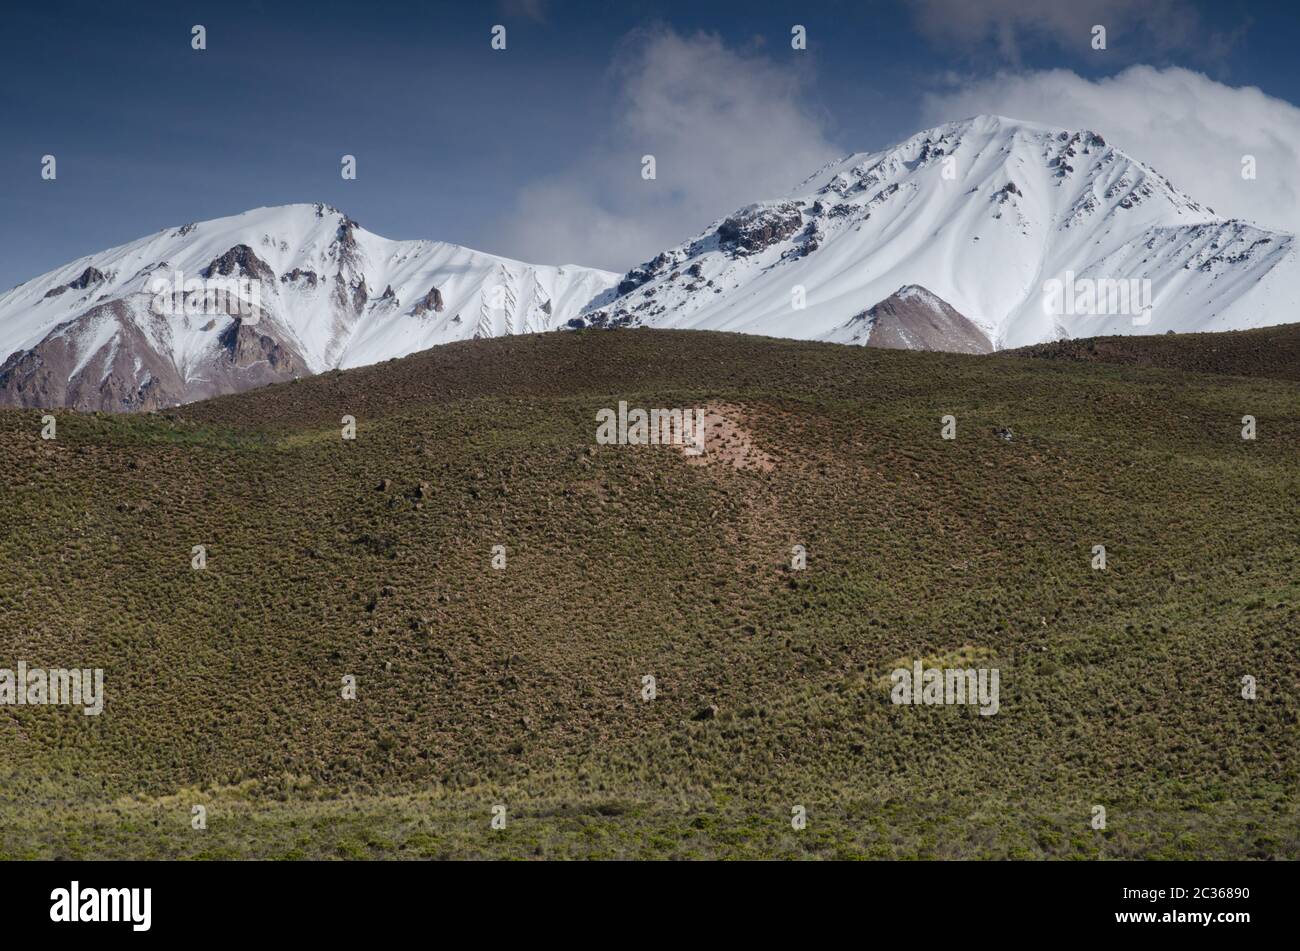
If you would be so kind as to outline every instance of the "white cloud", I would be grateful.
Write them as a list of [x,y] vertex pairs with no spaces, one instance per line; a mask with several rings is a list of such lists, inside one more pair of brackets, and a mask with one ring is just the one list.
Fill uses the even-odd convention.
[[[622,271],[704,228],[709,222],[751,202],[784,194],[825,162],[844,152],[827,141],[824,116],[803,102],[803,76],[795,65],[729,50],[716,35],[702,34],[684,37],[666,28],[635,33],[621,48],[611,75],[621,91],[615,116],[593,119],[592,127],[608,131],[578,146],[585,150],[566,173],[523,187],[495,245],[523,260],[557,263],[574,262]],[[656,180],[641,179],[641,159],[646,153],[656,157]]]
[[[926,97],[923,107],[926,126],[981,113],[993,113],[1070,128],[1088,128],[1103,134],[1110,142],[1168,177],[1175,186],[1220,214],[1256,221],[1264,226],[1293,233],[1300,229],[1300,108],[1252,87],[1230,87],[1187,69],[1136,66],[1114,76],[1093,81],[1064,70],[999,75]],[[1242,157],[1256,156],[1257,180],[1242,180]]]

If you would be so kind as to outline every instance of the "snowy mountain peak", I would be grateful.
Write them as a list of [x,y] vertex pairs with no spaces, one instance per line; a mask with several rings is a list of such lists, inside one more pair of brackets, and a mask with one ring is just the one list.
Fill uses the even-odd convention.
[[99,409],[153,408],[331,368],[363,365],[469,337],[556,329],[608,294],[618,275],[590,268],[535,266],[437,241],[393,241],[371,233],[339,209],[318,202],[252,209],[241,214],[172,228],[73,262],[0,295],[0,400],[21,405],[69,405]]
[[819,184],[821,193],[850,194],[901,179],[936,163],[950,179],[1001,163],[1007,167],[1007,180],[998,196],[1003,200],[1010,195],[1023,196],[1015,176],[1034,178],[1037,172],[1045,170],[1051,186],[1069,192],[1085,191],[1079,185],[1105,179],[1107,196],[1127,209],[1153,197],[1170,208],[1210,218],[1214,213],[1179,191],[1163,175],[1111,145],[1099,133],[1089,130],[1070,130],[993,115],[981,115],[924,131],[881,153],[855,153],[823,170],[809,180],[792,197],[806,193],[808,183]]
[[[842,339],[845,323],[908,284],[928,288],[1001,348],[1066,337],[1253,326],[1290,320],[1299,287],[1293,236],[1268,232],[1246,222],[1224,219],[1177,189],[1160,173],[1110,144],[1102,134],[983,115],[931,128],[877,153],[855,153],[823,167],[785,196],[750,204],[632,270],[618,283],[619,298],[586,316],[596,326],[638,325],[732,330],[815,339]],[[1054,284],[1135,288],[1150,295],[1150,308],[1137,314],[1050,304]]]

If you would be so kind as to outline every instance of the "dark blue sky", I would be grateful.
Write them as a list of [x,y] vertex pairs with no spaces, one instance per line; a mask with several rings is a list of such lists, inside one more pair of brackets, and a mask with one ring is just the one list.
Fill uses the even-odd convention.
[[[878,148],[918,130],[925,95],[971,78],[1060,67],[1093,79],[1138,63],[1184,66],[1230,86],[1253,85],[1279,99],[1300,103],[1299,3],[1104,0],[1096,16],[1111,32],[1105,57],[1087,47],[1087,1],[1055,5],[1040,29],[1000,0],[968,20],[972,0],[789,3],[551,2],[258,4],[228,3],[75,3],[7,9],[0,39],[0,289],[78,257],[168,226],[296,201],[328,201],[388,238],[439,238],[506,254],[537,252],[512,226],[521,190],[533,183],[581,175],[593,146],[654,153],[656,144],[611,140],[627,102],[623,65],[637,55],[628,38],[646,29],[690,37],[706,31],[739,56],[787,70],[801,82],[797,100],[831,145],[844,152]],[[731,207],[712,207],[709,194],[677,193],[678,240]],[[668,190],[708,162],[725,168],[729,156],[715,152],[661,172]],[[345,152],[359,157],[358,180],[342,181],[338,161]],[[506,53],[489,49],[489,31],[496,22],[509,28]],[[807,25],[807,53],[789,49],[791,23]],[[40,180],[40,157],[58,156],[58,181]],[[208,50],[190,50],[190,27],[207,26]]]

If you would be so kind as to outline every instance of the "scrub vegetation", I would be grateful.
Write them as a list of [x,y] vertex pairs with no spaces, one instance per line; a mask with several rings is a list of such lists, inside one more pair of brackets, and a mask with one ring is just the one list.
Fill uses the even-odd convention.
[[[105,706],[98,717],[70,707],[0,706],[0,858],[764,858],[1300,858],[1300,415],[1300,382],[1154,366],[880,350],[700,332],[582,331],[457,343],[400,359],[136,417],[57,411],[57,439],[42,441],[40,411],[0,410],[0,666],[103,667]],[[639,407],[712,407],[726,418],[726,440],[763,464],[694,463],[672,447],[595,444],[596,413],[623,401]],[[984,718],[971,706],[894,706],[888,673],[918,657],[1000,669],[1000,712]],[[941,440],[941,416],[956,416],[957,439]],[[1257,439],[1240,438],[1244,414],[1257,418]],[[342,416],[356,417],[356,440],[341,439]],[[1093,569],[1093,545],[1107,547],[1107,569]],[[206,546],[207,568],[191,568],[193,546]],[[792,569],[793,546],[806,546],[806,569]],[[506,828],[490,828],[494,805],[505,805]],[[1256,699],[1242,698],[1242,677],[1256,678]],[[806,809],[807,828],[791,827],[794,806]],[[195,805],[206,808],[206,829],[192,828]]]

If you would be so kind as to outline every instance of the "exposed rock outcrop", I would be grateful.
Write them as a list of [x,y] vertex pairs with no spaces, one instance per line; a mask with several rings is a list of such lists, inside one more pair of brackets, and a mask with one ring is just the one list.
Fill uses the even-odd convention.
[[318,283],[318,275],[313,271],[295,267],[290,271],[280,277],[281,284],[302,283],[310,287],[316,287]]
[[84,290],[95,284],[102,283],[106,278],[104,274],[94,267],[87,267],[79,277],[67,283],[51,289],[43,296],[47,299],[58,296],[69,290]]
[[250,316],[196,315],[191,333],[211,336],[197,363],[180,369],[157,351],[156,337],[171,333],[174,322],[188,319],[183,316],[163,317],[149,311],[141,299],[136,310],[128,300],[114,300],[95,307],[55,328],[35,346],[12,354],[0,366],[0,403],[35,408],[71,407],[87,411],[146,411],[305,375],[307,366],[301,355],[281,337],[279,329],[260,314]]
[[882,348],[924,350],[966,353],[991,353],[994,348],[988,338],[969,320],[936,295],[919,285],[908,285],[854,318],[828,338],[841,342]]
[[754,206],[724,220],[717,230],[720,246],[737,254],[754,254],[793,235],[804,224],[798,204],[787,202],[779,205],[766,207]]
[[650,261],[629,270],[617,286],[617,295],[621,296],[629,293],[652,280],[664,272],[670,260],[666,254],[661,253]]
[[247,369],[264,361],[276,375],[291,374],[304,368],[295,354],[270,335],[259,331],[256,326],[247,323],[236,317],[217,338],[232,368]]
[[72,281],[67,286],[71,289],[83,290],[94,284],[102,283],[105,279],[105,275],[97,269],[93,267],[87,267],[79,277]]
[[255,254],[248,245],[240,244],[233,247],[214,260],[200,272],[203,278],[208,279],[219,276],[224,277],[243,277],[253,280],[274,282],[275,278],[271,268]]
[[[186,386],[175,368],[156,354],[122,301],[113,301],[91,309],[85,314],[56,328],[36,346],[11,354],[0,367],[0,401],[7,405],[35,408],[69,406],[88,411],[145,411],[180,402]],[[87,341],[106,341],[87,354]]]
[[433,287],[421,299],[417,301],[412,310],[412,316],[420,317],[431,311],[442,312],[444,308],[444,302],[441,292],[437,287]]

